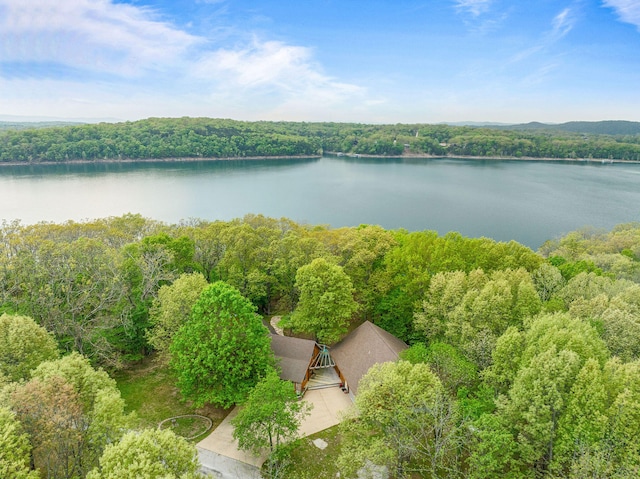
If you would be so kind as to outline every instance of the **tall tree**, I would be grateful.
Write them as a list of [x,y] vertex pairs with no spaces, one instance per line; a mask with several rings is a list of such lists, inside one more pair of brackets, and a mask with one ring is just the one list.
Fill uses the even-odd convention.
[[128,479],[132,478],[155,479],[199,479],[204,477],[199,473],[200,465],[195,447],[169,430],[148,429],[141,431],[133,431],[126,434],[116,443],[109,445],[100,458],[99,465],[87,475],[87,479]]
[[57,478],[82,477],[95,466],[106,445],[118,440],[130,425],[130,417],[124,413],[124,403],[114,381],[102,370],[95,370],[86,359],[75,352],[60,359],[43,362],[35,369],[29,382],[16,388],[11,397],[11,404],[18,417],[31,437],[37,466],[48,472],[46,477]]
[[330,263],[323,258],[318,258],[299,269],[296,275],[296,286],[300,292],[300,298],[297,306],[291,318],[291,322],[295,330],[315,335],[318,340],[324,343],[336,343],[347,331],[351,317],[357,308],[357,304],[353,298],[353,287],[351,281],[341,267]]
[[296,437],[302,419],[307,415],[310,408],[307,403],[299,400],[291,383],[287,381],[282,381],[275,370],[270,370],[251,392],[238,414],[232,421],[234,428],[233,436],[238,442],[240,449],[248,450],[255,454],[267,449],[272,453],[284,443]]
[[275,360],[271,349],[268,331],[255,311],[255,307],[233,287],[219,280],[205,288],[194,306],[192,318],[179,329],[170,348],[172,365],[178,377],[178,385],[184,397],[193,400],[196,405],[211,403],[219,406],[226,407],[243,402],[251,390],[274,364]]
[[521,458],[541,475],[547,474],[556,454],[559,422],[566,410],[571,386],[580,368],[580,359],[575,352],[567,350],[557,351],[554,346],[534,357],[529,364],[521,369],[509,392],[510,401],[506,408],[505,413],[518,432],[518,440]]
[[84,456],[83,446],[86,439],[83,433],[88,427],[89,418],[83,414],[82,404],[77,393],[71,384],[63,378],[55,376],[47,380],[34,379],[14,390],[11,399],[18,418],[31,438],[33,464],[45,479],[69,479],[84,476],[93,465],[88,457]]
[[459,472],[461,445],[461,430],[458,426],[459,417],[456,405],[444,392],[441,383],[426,364],[414,364],[404,361],[390,362],[376,365],[361,379],[353,413],[342,425],[343,437],[343,447],[338,462],[342,470],[353,475],[369,461],[374,464],[386,466],[392,475],[401,478],[417,474],[430,477],[455,477]]
[[578,374],[570,392],[566,412],[559,421],[557,446],[553,467],[557,474],[569,470],[572,457],[575,457],[580,450],[592,450],[602,443],[605,436],[608,419],[606,414],[607,396],[601,367],[595,359],[591,358],[584,365]]
[[542,301],[548,301],[561,288],[564,283],[564,280],[559,269],[548,263],[544,263],[532,274],[536,289]]
[[[63,348],[74,350],[106,362],[117,363],[118,352],[104,337],[105,332],[121,324],[123,320],[120,310],[124,299],[126,286],[120,273],[121,258],[119,252],[100,239],[85,237],[70,240],[55,237],[58,232],[42,229],[34,232],[34,236],[27,238],[30,247],[21,251],[15,258],[15,267],[20,276],[20,282],[13,297],[16,303],[16,310],[25,312],[58,338]],[[54,236],[51,240],[46,236]]]
[[[482,419],[472,463],[478,468],[476,477],[496,475],[517,476],[525,471],[544,478],[557,472],[564,474],[568,473],[569,458],[576,456],[581,443],[588,450],[598,436],[602,437],[605,422],[602,390],[593,381],[603,383],[599,372],[607,360],[608,354],[604,343],[594,328],[586,322],[563,313],[540,315],[528,323],[524,333],[511,326],[499,340],[493,354],[494,364],[486,371],[485,380],[507,395],[498,398],[495,420]],[[510,434],[515,446],[501,451],[496,445],[507,440]],[[613,395],[616,388],[609,385]]]
[[530,477],[528,465],[523,463],[519,455],[519,444],[514,436],[514,432],[507,419],[500,415],[488,414],[483,414],[478,420],[473,423],[473,434],[475,441],[471,444],[472,452],[469,458],[469,475],[471,479],[503,478],[508,479],[525,479]]
[[31,370],[35,369],[41,362],[57,358],[58,354],[57,345],[53,337],[44,328],[40,326],[31,318],[24,316],[2,314],[0,318],[0,375],[4,375],[13,382],[29,378]]
[[22,426],[16,418],[14,413],[8,409],[0,407],[0,477],[10,479],[37,479],[38,475],[36,471],[30,470],[30,455],[31,447],[28,436],[24,431]]
[[149,344],[159,352],[161,357],[167,359],[173,337],[180,327],[190,319],[194,305],[207,285],[207,281],[201,273],[184,273],[170,285],[162,285],[158,292],[158,296],[154,301],[150,313],[151,329],[147,330],[147,337]]

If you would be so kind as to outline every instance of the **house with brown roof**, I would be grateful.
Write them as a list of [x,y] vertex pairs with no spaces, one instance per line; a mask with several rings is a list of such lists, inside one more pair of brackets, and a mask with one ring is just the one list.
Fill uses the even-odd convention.
[[271,346],[280,370],[280,378],[294,383],[296,392],[301,393],[304,391],[311,376],[311,365],[313,361],[319,354],[320,350],[316,342],[312,340],[283,336],[276,334],[271,334]]
[[[408,348],[404,342],[367,320],[335,346],[330,349],[311,340],[271,334],[271,346],[281,371],[279,378],[293,382],[298,393],[303,393],[308,385],[313,388],[341,384],[344,390],[356,396],[359,381],[374,364],[397,360],[401,351]],[[308,384],[313,377],[312,384]],[[331,380],[332,375],[336,381]]]
[[366,321],[352,332],[339,343],[331,349],[330,353],[336,365],[336,369],[345,387],[349,389],[352,394],[357,395],[359,381],[368,371],[375,364],[398,360],[400,352],[408,348],[405,343],[391,334],[370,322]]

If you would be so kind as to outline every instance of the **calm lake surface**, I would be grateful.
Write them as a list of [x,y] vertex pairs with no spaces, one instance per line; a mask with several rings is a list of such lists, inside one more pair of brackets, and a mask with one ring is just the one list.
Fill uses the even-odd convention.
[[129,163],[88,165],[61,165],[0,167],[0,220],[20,219],[24,222],[80,220],[119,215],[130,212],[171,223],[190,218],[227,220],[253,213],[314,224],[328,224],[335,227],[368,223],[391,229],[458,231],[468,237],[486,236],[502,241],[515,240],[536,249],[545,241],[586,225],[609,228],[618,223],[640,221],[640,165],[587,163],[435,159],[365,159],[326,157],[320,159]]

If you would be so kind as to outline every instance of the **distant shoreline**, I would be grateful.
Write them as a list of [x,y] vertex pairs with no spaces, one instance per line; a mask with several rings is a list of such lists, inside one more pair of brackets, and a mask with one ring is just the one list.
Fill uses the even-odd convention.
[[477,160],[509,161],[564,162],[611,164],[617,163],[639,164],[640,160],[629,160],[594,158],[561,158],[539,157],[491,156],[449,155],[438,155],[413,153],[400,155],[375,155],[333,152],[326,152],[322,155],[260,156],[238,157],[188,157],[120,159],[75,160],[59,161],[19,162],[0,162],[0,167],[33,166],[72,165],[135,163],[161,163],[202,162],[251,160],[285,160],[308,159],[318,159],[324,156],[355,159],[359,158],[382,159],[444,159]]
[[325,156],[331,156],[353,158],[390,158],[407,159],[414,158],[437,159],[452,159],[475,160],[515,161],[532,161],[551,162],[556,161],[567,162],[611,164],[612,163],[620,163],[639,164],[640,160],[627,160],[615,159],[593,158],[562,158],[540,157],[491,156],[453,155],[414,154],[392,155],[374,155],[332,152],[325,152]]
[[148,162],[167,163],[196,162],[201,161],[205,162],[222,161],[251,160],[272,160],[295,159],[318,159],[324,155],[297,155],[285,156],[281,155],[279,156],[259,156],[237,157],[182,157],[160,158],[128,158],[118,159],[110,158],[106,159],[86,160],[50,161],[26,162],[0,162],[0,166],[18,166],[61,165],[108,164],[129,163],[141,163]]

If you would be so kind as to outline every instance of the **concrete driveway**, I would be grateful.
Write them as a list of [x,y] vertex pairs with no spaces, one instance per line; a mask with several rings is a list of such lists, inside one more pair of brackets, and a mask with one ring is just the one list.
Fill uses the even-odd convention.
[[201,472],[211,477],[218,479],[261,479],[260,468],[217,453],[212,451],[207,450],[197,446],[198,453],[201,466]]
[[[256,456],[238,449],[237,442],[233,438],[233,427],[230,421],[239,413],[236,407],[210,435],[197,444],[200,457],[204,472],[208,472],[215,477],[223,479],[231,479],[260,477],[259,470],[267,456],[266,452],[260,456]],[[313,406],[310,413],[301,424],[299,433],[302,438],[336,425],[340,422],[341,412],[353,405],[350,396],[337,387],[308,390],[302,400]]]
[[353,404],[350,396],[337,387],[308,390],[305,394],[303,400],[313,406],[310,415],[305,418],[300,427],[300,436],[305,437],[311,435],[338,424],[341,419],[341,413]]
[[237,441],[233,437],[233,428],[231,421],[239,413],[239,408],[235,407],[230,413],[210,435],[197,444],[197,447],[206,450],[216,453],[255,467],[260,468],[266,458],[266,454],[257,457],[247,452],[238,449]]

